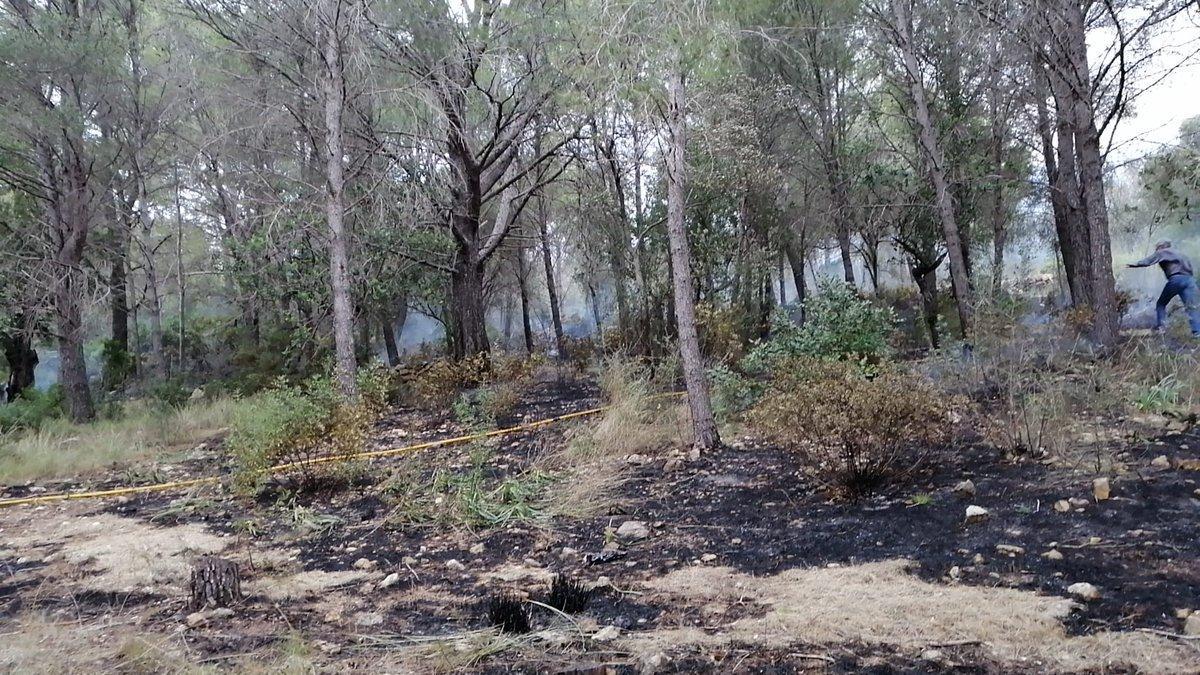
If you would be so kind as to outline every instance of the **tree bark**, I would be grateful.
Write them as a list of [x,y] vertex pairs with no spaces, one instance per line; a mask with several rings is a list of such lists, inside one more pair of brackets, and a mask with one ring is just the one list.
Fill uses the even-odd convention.
[[8,364],[9,374],[5,389],[6,402],[10,403],[16,400],[24,390],[33,386],[35,382],[35,370],[39,360],[36,350],[32,347],[32,335],[25,325],[26,321],[22,313],[15,316],[15,329],[9,332],[0,332],[0,345]]
[[530,308],[530,301],[527,281],[528,271],[524,252],[521,247],[516,247],[515,252],[517,263],[517,278],[519,289],[519,295],[521,308],[523,336],[526,353],[532,355],[534,351],[534,339],[532,327]]
[[548,231],[548,215],[545,203],[545,195],[538,193],[538,217],[540,245],[544,264],[548,297],[554,333],[556,350],[559,358],[563,358],[565,354],[565,340],[561,317],[557,285],[554,274],[553,260]]
[[949,258],[952,284],[960,322],[960,331],[964,340],[969,344],[973,331],[974,302],[954,206],[946,175],[944,157],[928,106],[921,71],[918,64],[913,39],[910,0],[890,0],[896,25],[897,46],[900,50],[914,108],[913,113],[917,127],[919,142],[928,173],[935,189],[935,199]]
[[799,325],[803,325],[805,321],[805,303],[807,294],[806,281],[804,270],[804,251],[802,242],[797,242],[794,234],[785,241],[785,253],[792,275],[797,295],[796,303],[797,307],[796,321]]
[[385,312],[380,315],[380,325],[389,366],[394,368],[400,364],[400,355],[395,335],[395,329],[394,324],[389,318],[388,313]]
[[936,271],[942,261],[940,257],[935,263],[923,265],[917,262],[910,266],[910,271],[918,287],[922,306],[922,312],[931,348],[938,349],[940,343],[937,324],[938,316],[938,296]]
[[324,112],[326,183],[326,213],[330,239],[329,246],[330,281],[332,293],[335,352],[335,379],[342,395],[350,399],[358,397],[353,328],[354,318],[348,271],[348,237],[344,223],[344,191],[345,187],[342,115],[345,101],[343,33],[345,29],[343,19],[345,8],[340,0],[321,0],[323,28],[323,66],[321,84]]
[[686,142],[685,95],[683,73],[672,70],[667,81],[669,137],[670,145],[667,161],[668,199],[667,227],[672,268],[675,314],[681,360],[692,420],[695,447],[704,450],[718,447],[720,440],[710,402],[707,380],[699,344],[696,323],[690,249],[684,220],[685,208],[686,171],[685,156]]

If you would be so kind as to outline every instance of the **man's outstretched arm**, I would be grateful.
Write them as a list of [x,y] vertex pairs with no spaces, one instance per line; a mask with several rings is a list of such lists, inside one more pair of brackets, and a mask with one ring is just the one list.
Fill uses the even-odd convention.
[[1130,263],[1126,266],[1133,268],[1138,268],[1151,266],[1157,264],[1161,261],[1161,252],[1155,252],[1155,253],[1134,263]]

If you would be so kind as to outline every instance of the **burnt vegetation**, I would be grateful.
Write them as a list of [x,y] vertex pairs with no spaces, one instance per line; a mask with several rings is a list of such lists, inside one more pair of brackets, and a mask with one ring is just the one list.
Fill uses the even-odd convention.
[[1189,87],[1198,9],[1194,1],[792,0],[773,2],[558,0],[10,0],[0,12],[0,510],[0,671],[127,672],[733,672],[1199,672],[1200,566],[1200,295],[1192,267],[1200,189],[1200,111],[1178,102],[1178,133],[1145,132],[1134,115]]

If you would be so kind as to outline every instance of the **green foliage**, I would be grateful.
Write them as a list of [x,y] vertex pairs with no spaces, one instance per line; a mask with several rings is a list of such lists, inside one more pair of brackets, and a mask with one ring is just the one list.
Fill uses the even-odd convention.
[[113,389],[124,383],[135,372],[135,363],[132,355],[121,342],[109,339],[104,341],[101,350],[101,360],[103,376],[103,384],[106,389]]
[[[236,482],[239,488],[252,493],[260,489],[268,478],[266,469],[282,466],[298,490],[305,491],[342,485],[354,478],[358,467],[346,457],[361,450],[370,429],[387,400],[389,378],[383,369],[370,368],[361,371],[359,377],[359,397],[357,401],[346,401],[329,376],[316,376],[295,387],[280,381],[273,387],[246,400],[234,417],[228,445],[238,464]],[[330,461],[310,463],[314,458],[335,458]]]
[[918,465],[931,446],[949,441],[961,403],[937,390],[924,379],[890,367],[866,369],[851,361],[800,360],[788,362],[773,381],[769,390],[747,415],[752,428],[794,452],[810,475],[823,482],[837,494],[855,496],[870,492],[889,481],[904,477]]
[[1175,409],[1179,402],[1182,385],[1175,375],[1167,375],[1156,383],[1136,393],[1133,400],[1133,404],[1139,411],[1160,413],[1167,412]]
[[166,407],[177,408],[184,406],[188,401],[191,392],[184,384],[183,380],[177,377],[173,377],[153,384],[148,389],[147,393],[153,400]]
[[61,386],[56,384],[50,387],[44,392],[31,388],[25,389],[15,401],[0,406],[0,432],[19,430],[37,430],[47,421],[61,418],[65,413],[65,399]]
[[487,465],[491,455],[484,446],[476,444],[471,450],[471,466],[465,471],[437,470],[428,478],[422,478],[415,467],[394,477],[385,490],[394,505],[393,520],[409,523],[435,523],[476,527],[502,527],[516,522],[540,520],[544,515],[546,489],[553,481],[553,475],[536,469],[498,480],[489,476]]
[[821,292],[806,302],[806,323],[798,328],[782,311],[772,318],[772,339],[756,346],[744,360],[743,366],[747,372],[760,373],[775,371],[782,361],[799,357],[830,359],[853,359],[877,362],[887,354],[889,336],[897,323],[894,313],[890,308],[877,306],[867,299],[859,297],[852,288],[839,282],[826,282],[821,285]]
[[713,411],[719,422],[731,421],[739,417],[756,403],[762,395],[765,385],[736,372],[724,365],[719,365],[708,370],[711,387]]

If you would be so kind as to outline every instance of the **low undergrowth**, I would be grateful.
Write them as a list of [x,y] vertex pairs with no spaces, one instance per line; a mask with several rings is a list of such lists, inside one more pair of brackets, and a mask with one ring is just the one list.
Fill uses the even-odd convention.
[[223,396],[214,400],[195,401],[178,408],[168,408],[149,402],[129,402],[120,416],[79,425],[62,419],[46,420],[34,430],[12,432],[6,437],[0,437],[0,483],[14,483],[28,480],[65,477],[115,466],[119,467],[141,460],[160,457],[166,452],[188,449],[226,430],[243,403]]
[[747,413],[748,423],[766,437],[793,451],[805,471],[836,493],[845,496],[857,496],[871,492],[887,482],[903,479],[921,464],[932,447],[950,441],[958,415],[959,402],[935,389],[928,381],[891,366],[867,367],[848,361],[794,360],[774,378],[765,396]]
[[[352,460],[349,456],[363,449],[369,432],[386,403],[389,387],[387,373],[378,367],[359,371],[357,400],[346,401],[329,376],[315,376],[298,385],[288,385],[282,382],[247,399],[238,407],[227,443],[236,463],[235,485],[240,491],[256,493],[273,474],[282,473],[292,489],[307,492],[346,485],[362,471],[361,463]],[[271,467],[285,467],[283,471],[267,473]]]

